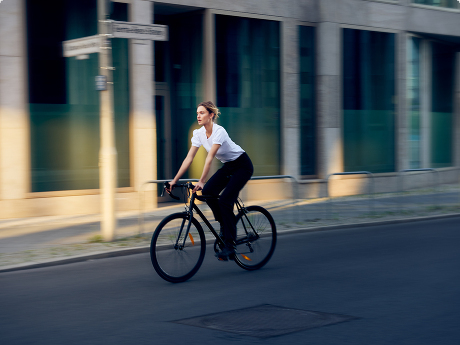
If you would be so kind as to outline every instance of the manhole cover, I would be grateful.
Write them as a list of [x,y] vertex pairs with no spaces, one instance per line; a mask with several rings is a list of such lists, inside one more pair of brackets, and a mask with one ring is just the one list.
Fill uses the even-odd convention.
[[357,319],[356,317],[351,316],[287,308],[271,305],[261,305],[253,307],[212,314],[191,318],[174,321],[176,323],[234,333],[249,336],[261,338],[267,338],[291,333]]

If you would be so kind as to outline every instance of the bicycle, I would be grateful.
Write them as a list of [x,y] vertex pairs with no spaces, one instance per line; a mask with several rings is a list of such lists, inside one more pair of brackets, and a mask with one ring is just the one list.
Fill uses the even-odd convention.
[[[194,211],[198,214],[215,238],[214,243],[214,250],[217,255],[225,246],[222,236],[216,231],[200,209],[196,205],[195,200],[205,201],[209,198],[219,198],[214,196],[199,195],[190,192],[195,187],[191,182],[175,185],[186,190],[185,211],[169,215],[160,222],[153,234],[150,247],[150,254],[152,265],[160,277],[172,283],[184,282],[196,274],[203,262],[207,243],[204,231],[200,223],[194,216]],[[270,213],[261,206],[245,206],[239,198],[236,203],[237,210],[236,221],[237,227],[236,250],[233,259],[238,266],[249,271],[260,269],[269,261],[275,250],[277,236],[275,223]],[[177,196],[173,195],[172,191],[168,193],[173,199],[180,200]],[[169,184],[164,183],[163,194]]]

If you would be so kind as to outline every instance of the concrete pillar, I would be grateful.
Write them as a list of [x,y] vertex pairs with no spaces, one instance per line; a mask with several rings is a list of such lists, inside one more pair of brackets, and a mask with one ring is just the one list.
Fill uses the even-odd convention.
[[215,63],[215,16],[210,9],[205,9],[203,16],[203,60],[204,58],[203,73],[204,97],[204,101],[210,100],[216,104],[216,86]]
[[[221,106],[217,102],[216,76],[215,33],[215,15],[211,9],[205,9],[203,12],[203,70],[202,74],[203,76],[203,83],[204,99],[201,101],[212,101],[217,107]],[[197,177],[201,176],[202,170],[202,166],[199,166],[198,162],[202,159],[204,163],[205,156],[205,152],[201,151],[190,168],[197,171]],[[208,180],[219,168],[219,164],[216,158],[212,162],[210,171],[208,175]]]
[[29,158],[30,154],[29,133],[29,123],[27,87],[25,41],[27,36],[25,30],[25,6],[24,1],[4,1],[0,5],[0,199],[24,199],[30,190],[30,167]]
[[396,140],[395,147],[395,170],[398,171],[409,168],[409,149],[410,151],[409,139],[408,120],[409,120],[406,94],[407,88],[407,62],[408,36],[406,32],[401,32],[396,35],[396,58],[396,69],[395,74],[396,82],[395,113],[396,111],[395,122],[395,136]]
[[[131,161],[132,183],[135,190],[139,190],[142,183],[148,180],[156,179],[156,159],[156,127],[154,101],[154,75],[153,42],[146,40],[130,40],[130,70],[131,110]],[[149,24],[153,24],[153,4],[149,1],[131,0],[129,17],[132,22]],[[156,207],[156,194],[153,192],[153,207]],[[157,187],[151,185],[149,189],[154,189]]]
[[281,24],[281,37],[282,57],[281,61],[282,65],[281,89],[282,105],[281,113],[282,139],[282,174],[298,177],[300,173],[300,120],[299,87],[300,83],[299,64],[299,29],[296,22],[284,21]]
[[317,49],[317,92],[318,140],[318,172],[319,178],[326,178],[328,174],[343,171],[343,142],[341,110],[341,88],[340,63],[342,55],[341,46],[341,29],[337,23],[326,22],[318,23],[316,39]]

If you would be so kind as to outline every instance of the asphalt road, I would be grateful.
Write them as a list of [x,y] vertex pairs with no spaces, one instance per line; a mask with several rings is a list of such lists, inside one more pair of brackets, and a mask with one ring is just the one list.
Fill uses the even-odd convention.
[[[158,277],[151,266],[148,253],[46,268],[0,274],[0,344],[6,344],[211,344],[373,344],[460,344],[460,217],[441,220],[309,233],[298,233],[280,236],[275,255],[264,269],[253,272],[244,271],[231,262],[223,263],[214,259],[209,246],[205,261],[199,272],[188,283],[170,284]],[[313,311],[354,316],[355,320],[269,338],[261,338],[180,324],[171,321],[256,306],[264,304]],[[275,327],[284,320],[272,319],[267,314],[267,327]]]

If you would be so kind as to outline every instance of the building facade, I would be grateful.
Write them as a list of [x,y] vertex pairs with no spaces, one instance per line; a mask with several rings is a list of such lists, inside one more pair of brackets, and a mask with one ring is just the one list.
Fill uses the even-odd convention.
[[[257,176],[290,175],[296,177],[295,188],[298,197],[319,197],[325,194],[325,177],[336,172],[368,171],[374,173],[377,191],[395,191],[398,172],[405,169],[436,168],[443,183],[459,183],[460,152],[460,3],[456,0],[236,0],[232,1],[194,0],[118,0],[109,5],[110,18],[119,21],[168,25],[169,40],[165,42],[112,38],[114,117],[117,158],[117,210],[138,210],[140,187],[147,180],[173,178],[189,148],[191,133],[196,127],[196,105],[203,100],[214,100],[223,113],[219,121],[252,158]],[[100,213],[99,183],[100,101],[93,80],[99,74],[98,53],[66,58],[62,53],[62,41],[98,35],[97,0],[4,0],[0,5],[0,218],[51,215]],[[288,180],[251,181],[243,196],[250,199],[291,197],[292,182]],[[199,178],[206,153],[201,149],[187,177]],[[362,180],[351,180],[339,193],[359,193]],[[421,175],[412,179],[413,185],[422,186],[431,183],[430,176]],[[149,193],[149,208],[156,207],[158,200],[156,191]]]

